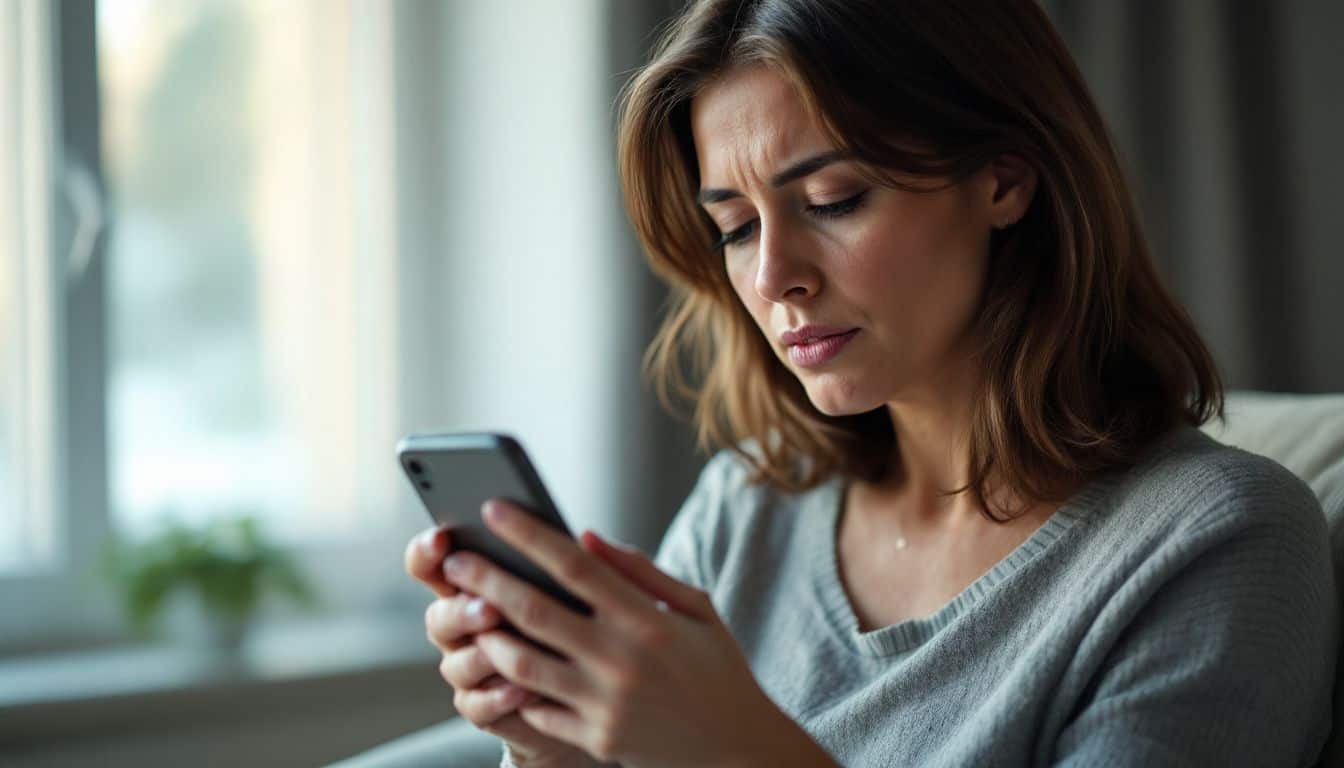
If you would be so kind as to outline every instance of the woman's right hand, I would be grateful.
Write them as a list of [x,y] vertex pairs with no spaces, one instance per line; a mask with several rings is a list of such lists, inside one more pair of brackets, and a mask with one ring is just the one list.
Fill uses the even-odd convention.
[[409,574],[429,587],[438,597],[426,611],[427,638],[444,654],[439,673],[454,689],[454,705],[458,712],[480,729],[497,736],[509,744],[511,754],[520,768],[565,768],[594,765],[595,761],[580,749],[536,731],[516,711],[521,705],[541,699],[538,695],[505,680],[474,642],[474,636],[499,625],[501,617],[497,609],[476,596],[459,590],[444,580],[441,567],[450,548],[449,533],[446,528],[431,528],[416,536],[408,545],[405,555],[405,568]]

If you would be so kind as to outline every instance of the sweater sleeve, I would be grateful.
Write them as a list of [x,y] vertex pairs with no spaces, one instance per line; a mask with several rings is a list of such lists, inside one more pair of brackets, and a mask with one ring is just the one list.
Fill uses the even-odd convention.
[[1231,502],[1240,509],[1192,520],[1182,544],[1156,558],[1164,567],[1139,571],[1132,586],[1151,597],[1137,603],[1078,708],[1054,744],[1054,762],[1067,766],[1266,765],[1312,766],[1330,732],[1331,694],[1339,633],[1339,610],[1323,513],[1308,489],[1294,479],[1276,483],[1263,483]]

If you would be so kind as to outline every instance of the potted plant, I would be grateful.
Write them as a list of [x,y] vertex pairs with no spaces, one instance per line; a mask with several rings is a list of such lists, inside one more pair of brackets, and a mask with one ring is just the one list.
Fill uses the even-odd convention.
[[236,652],[240,647],[247,628],[265,595],[274,594],[308,607],[315,603],[313,591],[289,553],[267,541],[254,517],[241,516],[194,529],[178,522],[169,522],[160,532],[140,542],[114,538],[103,559],[103,570],[117,588],[132,626],[142,634],[153,628],[170,595],[184,591],[195,595],[208,624],[210,643],[224,652]]

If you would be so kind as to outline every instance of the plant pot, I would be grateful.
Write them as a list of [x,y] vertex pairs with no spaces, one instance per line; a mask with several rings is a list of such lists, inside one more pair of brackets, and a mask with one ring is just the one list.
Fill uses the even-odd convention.
[[205,611],[205,638],[207,647],[223,655],[234,656],[240,655],[243,643],[250,623],[247,618],[227,615]]

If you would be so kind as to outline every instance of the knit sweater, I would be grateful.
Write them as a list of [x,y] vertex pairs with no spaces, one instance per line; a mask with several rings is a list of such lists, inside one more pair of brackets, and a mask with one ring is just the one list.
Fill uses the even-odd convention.
[[835,543],[846,480],[838,476],[798,495],[747,482],[748,465],[728,450],[713,457],[666,533],[655,560],[663,571],[706,590],[768,696],[842,766],[1013,766],[1312,765],[1329,733],[1339,611],[1323,514],[1309,487],[1269,459],[1220,444],[1192,427],[1179,427],[1149,447],[1137,465],[1094,477],[1018,547],[933,614],[862,632],[839,574]]

